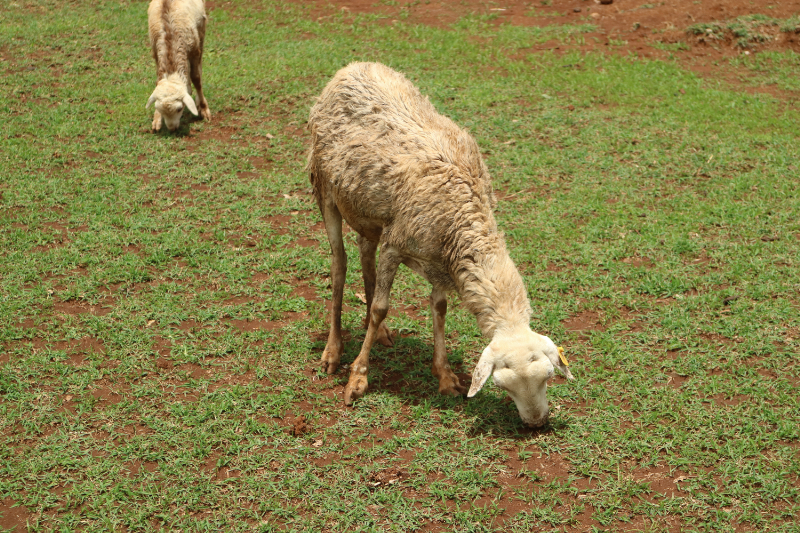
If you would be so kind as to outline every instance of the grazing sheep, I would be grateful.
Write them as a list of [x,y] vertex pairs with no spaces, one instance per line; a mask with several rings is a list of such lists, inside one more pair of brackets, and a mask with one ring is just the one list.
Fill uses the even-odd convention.
[[[149,98],[146,107],[155,104],[155,111],[152,126],[153,131],[160,131],[163,117],[169,130],[173,131],[178,128],[184,107],[188,108],[194,115],[200,115],[206,120],[210,120],[211,114],[201,86],[203,45],[207,18],[205,13],[203,0],[151,0],[148,10],[149,36],[153,54],[157,68],[157,86]],[[191,96],[190,78],[197,91],[199,110]]]
[[[359,355],[353,363],[344,398],[348,406],[367,391],[368,354],[374,341],[392,342],[383,320],[387,314],[390,289],[398,266],[402,262],[433,285],[430,301],[434,335],[433,373],[439,380],[439,393],[461,395],[467,390],[449,366],[445,352],[444,327],[448,291],[456,290],[490,341],[475,367],[468,397],[475,395],[492,373],[496,384],[511,395],[525,424],[536,427],[545,424],[549,412],[546,396],[547,382],[556,366],[571,380],[572,376],[551,339],[533,332],[528,325],[531,311],[522,279],[508,253],[492,212],[496,202],[487,170],[474,139],[437,111],[404,76],[379,63],[353,63],[336,73],[310,111],[309,126],[313,137],[307,168],[332,249],[332,277],[333,300],[328,341],[321,360],[323,369],[330,374],[337,370],[342,352],[341,315],[346,259],[342,238],[342,217],[357,232],[367,303],[366,336]],[[380,243],[381,251],[376,273],[375,251]]]

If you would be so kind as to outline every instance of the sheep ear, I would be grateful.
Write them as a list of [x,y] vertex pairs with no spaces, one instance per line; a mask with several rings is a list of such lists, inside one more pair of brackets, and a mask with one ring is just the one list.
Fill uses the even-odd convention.
[[483,352],[472,374],[472,382],[467,397],[472,397],[479,392],[488,378],[492,374],[494,367],[494,362],[495,356],[490,346],[487,346]]
[[182,101],[187,108],[192,112],[192,114],[196,116],[199,115],[198,111],[196,107],[195,103],[192,98],[189,94],[187,94],[183,97]]
[[146,109],[150,109],[148,108],[156,101],[156,97],[155,92],[152,94],[151,94],[146,105]]
[[573,380],[575,379],[568,367],[569,364],[567,360],[562,347],[557,347],[559,355],[559,359],[556,366],[564,375],[568,380]]

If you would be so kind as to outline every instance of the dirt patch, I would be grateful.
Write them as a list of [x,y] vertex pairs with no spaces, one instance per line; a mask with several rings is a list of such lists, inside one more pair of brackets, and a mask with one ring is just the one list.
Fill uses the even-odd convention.
[[270,279],[275,275],[273,273],[256,272],[251,278],[249,285],[257,286],[266,281]]
[[696,336],[702,339],[709,343],[714,345],[731,346],[736,343],[732,340],[719,334],[709,333],[701,333]]
[[129,477],[134,477],[142,473],[150,473],[156,471],[158,466],[157,462],[149,461],[137,461],[132,462],[128,464],[126,469]]
[[639,319],[641,314],[625,306],[620,309],[620,320],[627,323],[627,329],[632,333],[638,333],[644,331],[644,323]]
[[[569,478],[570,465],[557,453],[545,454],[534,444],[522,450],[510,449],[506,450],[507,457],[503,471],[496,477],[500,490],[497,495],[489,494],[475,501],[475,506],[487,508],[493,501],[502,511],[495,519],[495,526],[501,526],[520,512],[529,510],[529,506],[524,503],[534,494],[544,489],[545,485],[556,482],[566,482]],[[571,482],[572,487],[576,488],[579,494],[596,486],[596,481],[580,478]],[[586,531],[596,524],[591,518],[591,511],[583,519],[578,517],[578,524],[584,528],[575,530]],[[564,501],[565,507],[557,510],[562,515],[568,515],[572,506],[579,503],[580,494],[576,500]]]
[[163,357],[169,356],[171,352],[172,345],[171,341],[160,336],[155,336],[153,340],[155,343],[153,349],[156,353]]
[[88,313],[97,316],[103,316],[111,312],[111,308],[103,305],[95,305],[84,302],[71,300],[67,301],[55,301],[53,307],[55,314],[65,316],[75,316]]
[[253,298],[246,296],[238,296],[229,298],[222,301],[222,304],[228,306],[233,306],[251,303],[255,301]]
[[257,156],[249,157],[249,161],[253,167],[259,170],[262,169],[266,169],[270,168],[273,162],[271,159]]
[[211,324],[203,324],[198,322],[194,319],[188,319],[181,322],[176,326],[178,330],[195,333],[203,329],[212,327]]
[[304,416],[302,415],[297,417],[293,420],[291,429],[290,430],[290,434],[294,436],[301,436],[309,431],[309,427]]
[[319,242],[315,239],[311,239],[300,237],[284,246],[287,248],[293,248],[297,247],[310,248],[319,246]]
[[[87,227],[83,226],[76,228],[69,228],[58,222],[47,222],[42,225],[51,231],[52,241],[46,244],[37,245],[31,248],[31,252],[39,253],[62,247],[72,242],[71,236],[78,232],[86,231]],[[11,225],[20,229],[28,229],[26,225],[15,223]]]
[[187,143],[191,142],[196,143],[205,143],[209,141],[214,141],[226,144],[233,144],[245,147],[249,145],[240,128],[233,126],[217,126],[206,128],[199,132],[195,130],[190,130],[190,134],[185,137]]
[[103,354],[106,352],[104,344],[102,340],[90,336],[86,336],[80,339],[70,339],[62,341],[50,342],[44,340],[40,338],[33,338],[32,343],[35,351],[44,350],[62,351],[66,353],[70,364],[78,365],[82,364],[87,360],[83,356],[89,354]]
[[679,483],[686,479],[686,475],[668,466],[662,465],[657,466],[633,470],[631,476],[634,480],[640,483],[646,483],[648,487],[648,494],[642,498],[651,503],[655,503],[657,499],[669,497],[675,497],[675,494],[680,491]]
[[26,507],[22,505],[10,498],[6,498],[0,501],[0,527],[5,531],[9,531],[21,533],[28,530],[27,523],[32,518],[32,514],[28,511]]
[[288,215],[274,215],[263,219],[273,230],[276,234],[281,235],[287,234],[289,232],[288,227],[293,220],[293,217]]
[[688,379],[688,376],[683,376],[673,372],[668,374],[665,383],[666,385],[675,389],[680,389],[683,385]]
[[736,394],[732,395],[722,394],[717,394],[712,397],[714,401],[718,406],[731,407],[735,407],[745,402],[751,401],[750,396],[743,394]]
[[314,301],[318,300],[316,289],[310,286],[307,282],[295,279],[292,284],[294,288],[293,287],[292,296],[295,297],[301,297],[308,301]]
[[[561,261],[557,263],[552,261],[547,264],[545,270],[548,272],[558,273],[568,271],[573,266],[568,263]],[[527,265],[526,266],[529,270],[534,268]]]
[[113,391],[107,387],[101,387],[96,389],[91,393],[94,398],[98,400],[98,402],[103,402],[111,404],[115,404],[122,400],[122,395],[118,393]]
[[604,331],[605,327],[600,323],[601,317],[599,312],[590,310],[585,310],[563,321],[562,323],[567,331],[577,332],[585,336],[588,332],[597,331]]
[[[197,380],[202,379],[208,379],[212,375],[212,371],[210,369],[206,369],[195,363],[184,363],[177,367],[178,370],[184,373],[189,378]],[[184,385],[182,381],[177,383],[171,383],[176,386]]]
[[121,401],[127,395],[131,392],[131,386],[127,381],[121,380],[117,381],[112,379],[104,378],[99,380],[95,381],[93,390],[91,391],[91,395],[100,402],[104,402],[108,404],[115,404]]
[[696,258],[684,260],[684,264],[688,266],[698,267],[707,272],[711,270],[717,270],[717,268],[710,266],[711,258],[707,254],[706,250],[702,250],[700,254]]
[[235,468],[231,468],[227,466],[217,466],[219,462],[219,458],[223,455],[218,451],[214,451],[206,459],[205,463],[203,466],[203,470],[214,475],[214,479],[217,481],[222,481],[227,479],[240,477],[242,474],[241,470]]
[[639,267],[650,268],[655,264],[649,258],[645,257],[628,257],[621,260],[623,264],[624,263],[634,267]]
[[368,478],[368,485],[375,488],[383,486],[390,486],[401,482],[405,479],[409,478],[408,472],[399,468],[394,467],[377,472],[371,473]]

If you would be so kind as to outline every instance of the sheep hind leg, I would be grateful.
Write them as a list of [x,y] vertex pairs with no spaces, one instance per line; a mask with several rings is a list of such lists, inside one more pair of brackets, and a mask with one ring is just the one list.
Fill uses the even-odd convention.
[[457,396],[466,394],[467,390],[461,383],[459,379],[451,369],[448,362],[446,353],[444,331],[445,317],[447,309],[446,293],[440,289],[434,288],[431,294],[430,302],[433,325],[434,345],[434,350],[432,366],[432,372],[439,381],[439,390],[441,394]]
[[330,328],[328,340],[321,359],[321,369],[331,375],[337,370],[343,350],[341,323],[342,304],[347,265],[347,260],[342,235],[342,217],[337,207],[331,202],[323,200],[321,205],[324,222],[332,252],[331,275],[332,297],[332,304],[330,316]]
[[374,299],[370,308],[370,317],[366,335],[360,353],[352,364],[350,376],[345,389],[345,405],[352,405],[353,401],[361,397],[366,393],[368,386],[369,353],[373,344],[376,339],[382,323],[388,311],[389,296],[394,277],[400,262],[400,255],[394,248],[384,245],[381,251],[380,260],[378,264]]
[[[365,329],[369,329],[370,317],[370,312],[374,296],[376,277],[376,252],[378,243],[359,235],[358,242],[362,272],[364,282],[366,305],[366,313],[363,324]],[[375,341],[383,345],[389,347],[393,346],[393,342],[391,333],[384,321],[378,329]]]

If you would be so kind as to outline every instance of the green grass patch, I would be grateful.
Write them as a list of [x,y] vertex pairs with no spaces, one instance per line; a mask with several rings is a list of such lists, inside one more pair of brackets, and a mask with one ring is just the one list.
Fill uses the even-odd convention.
[[780,52],[766,51],[751,55],[741,55],[731,59],[730,62],[733,66],[746,69],[747,73],[753,76],[749,83],[758,86],[773,86],[785,91],[797,91],[800,87],[800,81],[796,76],[800,62],[797,54],[792,52]]
[[[0,171],[0,519],[22,531],[533,531],[588,530],[795,531],[800,487],[798,264],[800,253],[797,110],[772,96],[754,95],[693,75],[675,64],[613,55],[532,53],[529,48],[548,40],[577,43],[592,26],[511,27],[470,15],[444,30],[342,14],[314,21],[306,8],[283,2],[233,2],[211,8],[204,63],[204,86],[214,120],[184,124],[176,134],[152,134],[145,104],[155,82],[146,38],[146,3],[18,1],[0,11]],[[496,215],[531,295],[534,328],[565,346],[577,381],[556,380],[548,391],[553,415],[545,431],[528,432],[505,394],[490,385],[471,400],[440,397],[430,367],[432,340],[425,282],[401,268],[393,292],[395,347],[374,349],[368,395],[352,409],[344,408],[340,392],[347,375],[321,376],[316,367],[327,336],[325,300],[329,300],[329,248],[303,167],[308,136],[304,126],[309,107],[335,71],[353,60],[379,60],[407,74],[442,112],[472,132],[485,154],[500,200]],[[487,340],[453,296],[447,323],[447,352],[457,372],[470,372]],[[360,271],[354,233],[346,234],[348,258],[345,364],[354,360],[363,339]],[[792,55],[774,54],[740,60],[761,79],[780,79],[789,92],[800,70]]]

